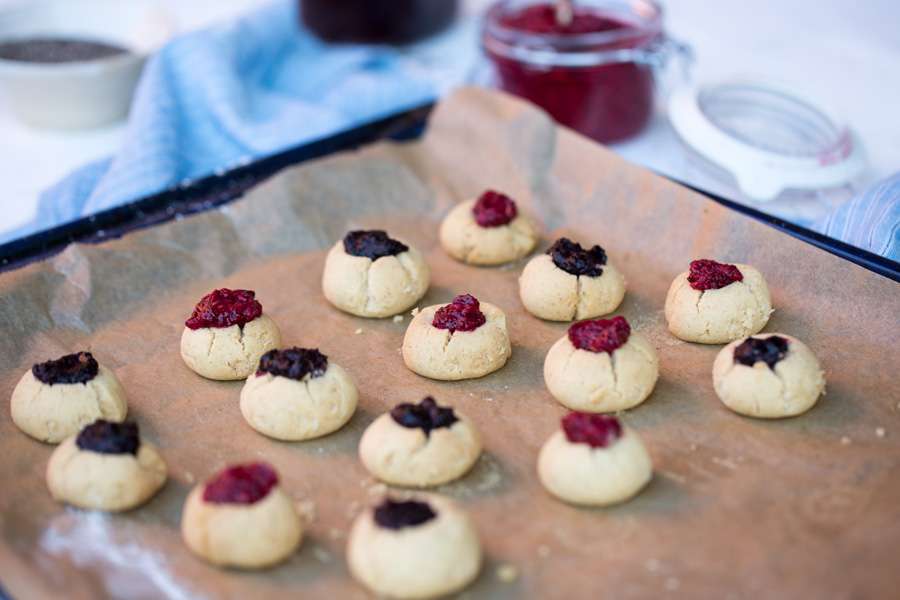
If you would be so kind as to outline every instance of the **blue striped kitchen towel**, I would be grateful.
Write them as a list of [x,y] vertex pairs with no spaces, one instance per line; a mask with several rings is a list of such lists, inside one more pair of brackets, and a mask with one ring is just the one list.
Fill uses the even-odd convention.
[[82,167],[43,193],[35,221],[2,237],[13,239],[115,206],[304,142],[311,141],[377,118],[431,101],[466,79],[479,58],[476,23],[470,19],[427,41],[404,48],[375,45],[328,45],[300,27],[296,0],[277,0],[243,18],[174,39],[149,60],[135,95],[123,144],[115,156]]
[[824,234],[888,258],[896,262],[900,262],[900,172],[874,185],[848,202],[840,206],[820,223],[818,229]]

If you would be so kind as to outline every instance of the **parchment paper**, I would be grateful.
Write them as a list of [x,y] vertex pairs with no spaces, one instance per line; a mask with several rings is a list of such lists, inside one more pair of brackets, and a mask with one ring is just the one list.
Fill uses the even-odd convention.
[[[0,388],[8,396],[22,373],[37,361],[85,348],[118,373],[144,436],[160,445],[172,473],[167,486],[148,505],[124,515],[106,516],[62,508],[50,499],[42,476],[51,449],[16,430],[6,409],[0,418],[0,580],[15,598],[101,597],[366,598],[349,576],[342,555],[351,518],[381,492],[355,457],[363,428],[394,404],[431,394],[469,414],[483,433],[486,454],[463,481],[440,488],[472,511],[488,556],[482,574],[465,598],[894,598],[900,588],[900,396],[897,383],[898,285],[737,214],[630,164],[576,134],[558,128],[531,106],[496,93],[466,88],[437,108],[423,142],[380,145],[320,160],[280,174],[230,206],[94,246],[74,246],[49,261],[0,276]],[[656,477],[642,494],[624,506],[602,510],[575,508],[549,498],[533,473],[537,452],[564,412],[542,385],[542,358],[567,325],[539,321],[525,313],[516,294],[521,263],[499,269],[479,269],[452,262],[437,245],[437,223],[452,205],[489,187],[510,193],[542,223],[545,234],[540,251],[561,233],[604,246],[628,279],[628,293],[620,312],[651,339],[661,357],[661,380],[649,400],[623,417],[643,435],[655,460]],[[259,436],[244,423],[238,408],[240,384],[205,381],[182,365],[178,350],[183,321],[201,295],[218,286],[253,288],[289,343],[319,348],[353,374],[361,390],[360,410],[343,431],[308,443],[281,443]],[[432,286],[422,306],[446,301],[464,290],[500,306],[507,312],[514,354],[505,369],[479,380],[451,384],[429,381],[406,370],[398,353],[409,316],[400,321],[355,319],[328,306],[319,289],[325,249],[352,227],[382,227],[417,244],[433,268]],[[729,413],[713,394],[710,367],[719,347],[680,343],[666,332],[662,311],[667,285],[691,260],[703,257],[754,264],[766,275],[777,311],[765,331],[794,334],[814,348],[828,372],[828,395],[806,416],[770,423]],[[276,466],[312,521],[301,550],[284,565],[258,574],[217,570],[192,557],[179,540],[179,513],[190,486],[228,463],[263,458]]]

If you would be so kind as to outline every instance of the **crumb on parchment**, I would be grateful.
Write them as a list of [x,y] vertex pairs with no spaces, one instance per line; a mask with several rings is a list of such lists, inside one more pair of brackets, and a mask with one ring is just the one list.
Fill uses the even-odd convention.
[[840,440],[841,445],[849,445],[851,442],[851,438],[847,436],[843,436]]
[[403,322],[404,318],[402,315],[395,315],[393,318],[393,322],[395,323],[399,323]]
[[496,572],[497,578],[501,581],[508,583],[515,581],[518,577],[519,573],[518,568],[510,564],[503,564],[498,567]]
[[361,328],[357,328],[354,332],[355,335],[359,335],[363,333],[363,329]]
[[886,436],[886,432],[885,428],[881,427],[877,427],[875,431],[876,436],[880,438],[884,438]]

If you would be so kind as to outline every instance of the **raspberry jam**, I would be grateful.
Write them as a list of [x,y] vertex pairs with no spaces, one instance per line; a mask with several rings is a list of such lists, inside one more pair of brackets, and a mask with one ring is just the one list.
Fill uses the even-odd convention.
[[770,369],[774,370],[775,365],[785,357],[788,351],[789,341],[779,336],[770,336],[766,338],[757,338],[751,337],[734,348],[734,362],[752,367],[757,362],[764,362]]
[[374,510],[374,520],[382,528],[397,530],[421,525],[433,519],[437,516],[434,511],[427,503],[413,500],[403,501],[397,501],[387,498]]
[[687,281],[693,289],[701,291],[711,290],[723,288],[732,283],[743,280],[743,275],[735,265],[719,263],[713,260],[707,259],[699,259],[691,262]]
[[594,448],[604,448],[610,446],[622,436],[622,427],[620,422],[617,418],[607,415],[578,412],[572,412],[561,420],[562,428],[569,442],[587,444]]
[[603,143],[620,141],[634,136],[644,129],[653,114],[654,102],[654,62],[661,62],[664,54],[661,11],[654,1],[636,0],[627,3],[610,1],[575,4],[571,22],[564,24],[557,19],[555,2],[531,2],[503,0],[488,11],[482,38],[484,49],[494,65],[501,87],[542,107],[558,122]]
[[284,350],[272,350],[262,355],[256,375],[260,376],[267,373],[275,376],[279,376],[301,381],[308,375],[313,378],[323,376],[328,366],[328,358],[316,349],[308,349],[294,347]]
[[611,354],[627,342],[631,333],[630,325],[624,317],[618,316],[611,319],[598,319],[581,321],[574,324],[568,329],[568,337],[575,348],[598,353],[606,352]]
[[389,237],[384,230],[372,230],[370,231],[350,231],[344,238],[343,243],[346,253],[353,256],[366,257],[374,261],[382,257],[393,256],[409,250],[408,246]]
[[390,412],[391,417],[398,424],[407,428],[420,428],[428,437],[433,429],[448,428],[458,421],[452,407],[442,407],[437,404],[434,398],[429,396],[422,400],[419,404],[405,403],[395,406]]
[[579,244],[564,237],[556,241],[547,252],[557,267],[575,276],[600,277],[603,272],[602,266],[607,264],[607,256],[604,250],[599,245],[595,245],[589,249],[585,249]]
[[213,291],[202,298],[195,307],[190,318],[184,323],[189,329],[196,330],[202,328],[224,328],[236,325],[242,326],[262,315],[262,306],[255,298],[255,292],[250,290],[234,290],[223,288]]
[[486,191],[478,199],[472,209],[473,214],[478,225],[484,228],[492,228],[506,225],[516,218],[518,214],[516,203],[509,197],[501,193],[494,191]]
[[486,317],[480,310],[480,303],[476,298],[468,294],[457,295],[452,302],[438,309],[435,314],[432,323],[434,327],[448,330],[452,333],[459,331],[467,332],[475,330],[486,322]]
[[62,384],[75,384],[80,383],[85,384],[97,376],[99,369],[99,365],[90,352],[79,352],[74,354],[67,355],[60,358],[33,365],[32,374],[37,380],[47,385]]
[[100,419],[84,427],[76,437],[76,444],[79,449],[106,454],[131,454],[136,456],[140,445],[139,429],[136,423],[115,423]]
[[278,475],[270,465],[260,462],[241,465],[232,466],[222,471],[206,484],[203,494],[203,501],[218,504],[253,504],[265,498],[278,483]]

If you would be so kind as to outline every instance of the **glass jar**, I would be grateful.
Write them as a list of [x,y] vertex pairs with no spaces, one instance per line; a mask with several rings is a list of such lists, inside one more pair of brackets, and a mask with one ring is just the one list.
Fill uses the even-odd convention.
[[422,39],[438,32],[450,24],[457,14],[459,0],[299,0],[303,23],[324,40],[336,42],[381,43],[402,44]]
[[664,33],[662,8],[653,0],[579,0],[569,22],[563,25],[558,21],[556,3],[548,0],[501,0],[493,5],[487,13],[482,34],[483,48],[494,65],[499,84],[502,89],[529,100],[545,109],[556,121],[603,143],[622,141],[640,133],[648,123],[654,111],[656,73],[679,46],[669,40]]

